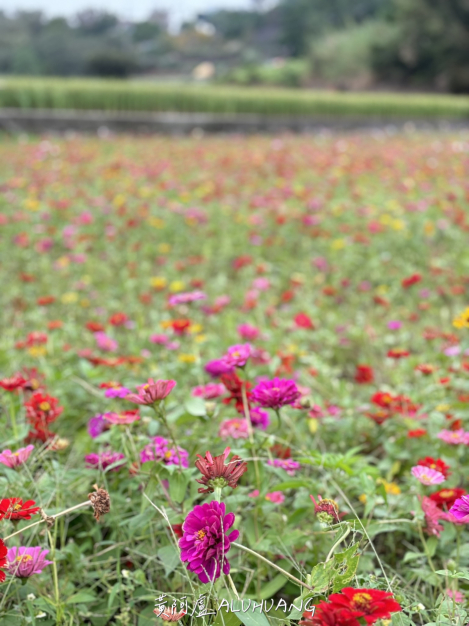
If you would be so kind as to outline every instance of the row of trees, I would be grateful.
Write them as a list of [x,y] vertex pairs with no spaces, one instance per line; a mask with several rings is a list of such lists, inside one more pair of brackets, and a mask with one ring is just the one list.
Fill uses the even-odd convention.
[[72,20],[46,18],[38,12],[21,12],[11,17],[0,12],[0,73],[60,75],[89,75],[126,76],[137,73],[187,74],[198,62],[212,61],[220,74],[229,75],[237,68],[245,69],[244,77],[255,82],[263,75],[260,69],[273,57],[291,58],[284,75],[294,84],[316,84],[322,79],[326,84],[349,85],[356,75],[366,75],[371,82],[469,93],[469,0],[326,0],[280,0],[269,10],[256,9],[241,11],[220,10],[201,15],[183,26],[178,34],[169,33],[164,15],[157,12],[145,21],[135,23],[124,21],[109,13],[91,10],[80,13]]

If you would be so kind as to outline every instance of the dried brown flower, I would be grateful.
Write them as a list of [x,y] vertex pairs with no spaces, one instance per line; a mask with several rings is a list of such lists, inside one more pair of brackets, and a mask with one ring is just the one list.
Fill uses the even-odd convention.
[[97,485],[92,486],[97,490],[94,492],[87,495],[92,504],[94,511],[94,516],[97,521],[99,521],[101,516],[110,512],[110,498],[109,493],[105,490],[97,487]]
[[197,479],[197,482],[206,486],[206,488],[199,488],[198,493],[212,493],[217,488],[221,489],[227,486],[236,489],[239,478],[247,471],[247,463],[242,460],[239,456],[233,456],[226,466],[225,461],[231,452],[228,446],[222,454],[213,458],[211,453],[207,451],[205,457],[199,455],[195,465],[202,475],[202,479]]

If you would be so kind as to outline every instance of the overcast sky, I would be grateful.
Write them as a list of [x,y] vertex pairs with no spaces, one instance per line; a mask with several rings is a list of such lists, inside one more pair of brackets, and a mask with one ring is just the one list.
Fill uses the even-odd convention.
[[83,9],[92,7],[96,9],[105,9],[131,19],[143,19],[153,10],[162,9],[169,10],[172,26],[179,24],[184,20],[206,10],[218,8],[247,8],[253,5],[252,0],[117,0],[1,0],[0,8],[8,13],[18,10],[42,10],[47,16],[70,16]]

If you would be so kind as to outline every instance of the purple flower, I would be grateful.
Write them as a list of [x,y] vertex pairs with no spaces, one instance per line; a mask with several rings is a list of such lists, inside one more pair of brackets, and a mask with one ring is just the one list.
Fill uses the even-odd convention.
[[[110,451],[105,451],[98,453],[92,453],[85,456],[85,460],[87,468],[91,469],[98,468],[104,470],[111,465],[125,459],[125,455],[121,453]],[[112,468],[112,471],[118,471],[126,463],[121,463]]]
[[4,450],[0,455],[0,463],[10,468],[15,468],[25,463],[34,449],[34,445],[28,445],[27,447],[18,449],[16,452],[13,452],[9,449]]
[[460,498],[456,499],[453,505],[449,511],[449,513],[453,515],[459,522],[469,523],[469,496],[465,495]]
[[293,404],[301,395],[294,380],[274,378],[273,380],[260,382],[252,391],[252,401],[256,402],[261,406],[267,408],[279,409],[283,406]]
[[131,390],[125,387],[112,387],[114,388],[110,388],[105,391],[105,397],[110,398],[124,398],[129,394],[131,393]]
[[270,423],[270,420],[268,412],[263,410],[258,407],[252,407],[250,410],[250,415],[252,426],[261,430],[266,430]]
[[251,355],[252,349],[250,343],[240,344],[229,347],[225,356],[224,359],[229,365],[237,367],[244,367],[248,360]]
[[399,330],[402,326],[402,322],[398,320],[391,320],[393,321],[389,321],[387,325],[388,329],[393,330]]
[[169,447],[169,440],[158,436],[153,438],[152,442],[144,447],[140,454],[140,460],[142,464],[149,461],[161,461],[166,465],[180,465],[184,468],[188,468],[188,463],[189,453],[184,449],[178,446],[176,451],[173,447]]
[[300,463],[296,462],[291,459],[275,459],[267,461],[268,465],[284,469],[290,476],[294,476],[296,472],[300,467]]
[[40,547],[11,547],[7,553],[7,564],[6,568],[8,572],[19,578],[27,578],[35,574],[41,573],[44,568],[53,562],[45,559],[50,550],[44,550]]
[[95,438],[99,436],[102,432],[108,428],[108,425],[104,419],[103,414],[97,414],[89,420],[87,430],[90,437]]
[[227,534],[227,530],[233,525],[235,518],[233,513],[225,514],[225,504],[215,501],[201,505],[196,505],[186,518],[182,526],[183,536],[179,541],[182,562],[188,562],[187,569],[197,574],[202,583],[212,582],[220,577],[221,572],[228,575],[230,571],[230,565],[227,559],[226,555],[230,548],[230,542],[235,541],[239,535],[239,531],[234,530]]
[[413,476],[418,479],[421,484],[425,485],[430,485],[439,484],[445,481],[445,477],[443,473],[428,467],[420,465],[412,467],[411,471]]
[[207,363],[205,366],[205,370],[208,374],[214,378],[218,378],[225,373],[232,373],[234,370],[234,366],[226,361],[225,359],[217,359]]

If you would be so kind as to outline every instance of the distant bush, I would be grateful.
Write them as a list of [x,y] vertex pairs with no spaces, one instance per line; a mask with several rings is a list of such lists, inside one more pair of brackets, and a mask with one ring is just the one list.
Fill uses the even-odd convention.
[[287,59],[285,60],[279,60],[278,64],[273,63],[261,65],[248,65],[234,69],[223,77],[223,82],[240,85],[265,85],[291,87],[295,88],[304,86],[308,82],[309,74],[309,65],[306,59]]
[[136,67],[135,61],[125,53],[118,51],[103,50],[90,57],[87,64],[87,73],[94,76],[118,78],[126,78]]

